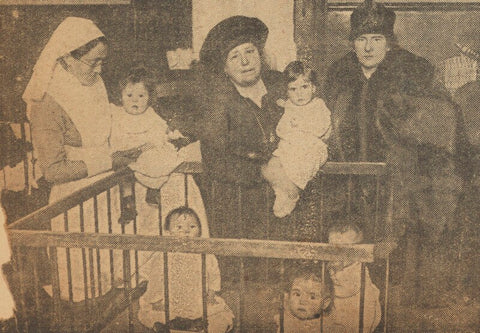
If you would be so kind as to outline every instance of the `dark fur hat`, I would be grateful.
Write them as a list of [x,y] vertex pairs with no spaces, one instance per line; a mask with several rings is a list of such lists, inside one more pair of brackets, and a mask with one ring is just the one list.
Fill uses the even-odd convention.
[[394,38],[394,25],[396,16],[393,10],[387,8],[383,5],[372,1],[372,3],[366,2],[355,8],[350,18],[351,31],[350,34],[350,40],[353,40],[363,34],[381,34],[388,38]]
[[258,18],[242,16],[232,16],[220,22],[210,30],[204,42],[200,51],[200,62],[209,69],[217,72],[222,70],[225,64],[226,57],[229,51],[241,44],[251,42],[261,51],[264,47],[268,34],[268,27]]

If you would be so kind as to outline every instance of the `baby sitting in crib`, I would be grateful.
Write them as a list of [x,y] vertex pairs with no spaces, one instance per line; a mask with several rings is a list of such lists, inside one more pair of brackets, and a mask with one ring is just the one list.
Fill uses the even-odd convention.
[[[137,154],[137,161],[128,165],[134,171],[136,180],[143,186],[137,187],[137,196],[144,196],[148,204],[158,204],[159,190],[168,179],[170,174],[182,161],[182,155],[170,141],[168,123],[156,113],[151,106],[155,88],[154,82],[147,70],[142,67],[133,67],[125,78],[120,81],[119,86],[121,94],[122,107],[112,105],[112,129],[109,143],[114,151],[130,151]],[[136,216],[134,200],[131,191],[132,186],[122,185],[122,215],[119,222],[125,224]]]
[[[201,330],[203,326],[202,319],[203,312],[202,289],[202,265],[201,254],[192,253],[170,252],[168,256],[168,271],[169,317],[173,319],[170,323],[170,328],[186,330]],[[157,332],[166,332],[165,317],[165,301],[163,268],[163,253],[155,253],[148,264],[152,271],[148,275],[150,279],[147,291],[140,299],[138,317],[141,323],[146,326],[152,328]],[[220,274],[216,257],[210,254],[206,254],[206,291],[208,332],[219,333],[229,332],[233,327],[233,313],[223,299],[216,294],[221,288]],[[165,235],[180,237],[208,237],[208,227],[202,223],[195,211],[186,207],[180,207],[171,211],[166,217],[164,227]]]
[[[321,266],[316,263],[300,264],[295,263],[289,270],[289,291],[284,295],[283,316],[283,331],[286,333],[301,333],[320,332],[323,325],[323,332],[341,333],[346,331],[341,325],[335,324],[330,320],[330,314],[334,306],[334,298],[332,282],[327,273],[323,279]],[[281,316],[279,314],[275,316],[275,321],[277,325],[277,332],[281,332]]]
[[326,162],[328,155],[326,141],[331,133],[330,112],[323,100],[315,96],[317,84],[315,72],[299,61],[293,61],[286,67],[284,74],[288,83],[287,91],[288,101],[279,100],[278,104],[284,104],[285,111],[276,128],[276,133],[280,140],[278,146],[269,162],[261,168],[264,177],[271,185],[276,197],[273,207],[273,211],[276,216],[281,218],[290,214],[294,209],[299,198],[300,191],[304,189],[306,185],[316,174],[322,165]]
[[[361,288],[361,263],[352,261],[340,261],[329,263],[329,271],[334,287],[334,308],[332,312],[332,320],[337,324],[343,325],[348,333],[359,331],[360,294]],[[365,287],[363,327],[363,332],[369,333],[373,332],[378,325],[381,319],[381,309],[379,299],[380,292],[371,280],[368,268],[365,266]],[[328,238],[329,243],[336,244],[360,244],[363,240],[363,233],[359,227],[349,218],[347,221],[334,225],[329,229]]]

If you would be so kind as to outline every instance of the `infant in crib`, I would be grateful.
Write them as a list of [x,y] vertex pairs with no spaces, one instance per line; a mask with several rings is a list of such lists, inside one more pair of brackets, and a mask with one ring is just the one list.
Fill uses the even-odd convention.
[[[169,317],[174,319],[170,322],[170,328],[188,330],[199,330],[203,327],[202,318],[203,313],[202,288],[202,263],[201,254],[192,253],[170,252],[168,256],[168,273]],[[141,323],[152,328],[157,332],[166,332],[165,317],[165,301],[163,267],[163,253],[156,253],[151,261],[152,272],[148,274],[150,279],[147,291],[140,299],[138,317]],[[208,332],[221,333],[230,331],[233,327],[233,313],[223,299],[216,294],[221,288],[220,274],[216,257],[208,253],[205,258],[206,274],[206,292]],[[186,207],[180,207],[173,210],[166,216],[164,227],[165,235],[180,237],[208,237],[208,226],[201,225],[201,221],[195,211]]]
[[[122,107],[112,105],[112,130],[110,138],[110,143],[113,151],[124,151],[141,152],[136,161],[128,165],[135,173],[136,180],[146,188],[145,194],[147,202],[154,204],[158,203],[159,189],[168,179],[169,174],[182,162],[182,156],[171,142],[167,122],[158,115],[151,107],[155,86],[151,76],[144,67],[134,67],[129,72],[127,76],[119,82],[119,86],[121,93]],[[122,211],[120,222],[126,223],[135,216],[133,200],[133,196],[125,193],[122,200],[125,207]],[[124,185],[123,191],[129,191],[131,187]]]
[[[331,317],[334,323],[344,326],[347,332],[359,332],[359,326],[360,297],[361,287],[361,263],[353,261],[338,261],[329,263],[329,271],[334,287],[334,308],[332,312]],[[363,332],[369,333],[373,332],[378,325],[381,319],[381,309],[379,299],[380,292],[371,280],[368,268],[365,266],[365,287],[363,327]],[[349,217],[346,221],[334,225],[329,229],[328,238],[329,243],[336,244],[360,244],[363,240],[363,233],[359,227],[353,222],[353,218]]]
[[[289,291],[284,295],[283,314],[283,331],[286,333],[301,333],[320,332],[323,325],[323,332],[341,333],[346,331],[341,325],[335,324],[330,320],[331,312],[334,307],[334,302],[333,285],[327,273],[322,279],[322,272],[321,265],[314,263],[295,263],[288,269],[287,276],[289,276]],[[275,321],[277,325],[277,332],[280,332],[281,322],[281,317],[278,313],[275,317]]]

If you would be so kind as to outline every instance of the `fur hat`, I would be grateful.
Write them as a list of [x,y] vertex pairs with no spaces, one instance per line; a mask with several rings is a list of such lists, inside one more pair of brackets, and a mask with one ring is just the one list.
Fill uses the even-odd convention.
[[268,34],[268,27],[258,18],[242,16],[232,16],[220,22],[210,30],[204,42],[200,51],[200,62],[209,69],[217,72],[223,69],[228,52],[240,44],[251,42],[261,51],[264,47]]
[[393,10],[386,8],[384,5],[373,2],[371,3],[364,3],[355,8],[350,18],[351,31],[350,34],[350,40],[353,40],[363,34],[383,34],[385,37],[394,38],[394,25],[396,16]]

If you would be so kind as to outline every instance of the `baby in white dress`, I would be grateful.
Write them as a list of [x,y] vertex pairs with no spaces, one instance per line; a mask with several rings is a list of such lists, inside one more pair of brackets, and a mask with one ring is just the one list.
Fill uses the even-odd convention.
[[[202,269],[202,254],[194,253],[169,252],[167,256],[168,260],[168,291],[169,299],[168,304],[171,329],[180,324],[187,330],[203,326],[202,319],[203,312]],[[138,318],[142,324],[153,329],[158,332],[163,332],[165,328],[166,316],[165,288],[164,277],[164,253],[157,252],[152,257],[147,266],[145,273],[148,277],[149,283],[148,289],[139,301]],[[223,333],[230,331],[233,327],[233,312],[218,294],[221,288],[221,279],[216,257],[208,253],[205,257],[206,278],[205,287],[208,327],[208,332]],[[193,209],[183,206],[171,211],[165,219],[164,232],[166,236],[185,237],[208,237],[208,227],[199,217]]]
[[262,169],[263,176],[271,185],[275,193],[276,198],[273,208],[274,214],[278,217],[285,217],[293,211],[299,198],[300,191],[304,189],[307,183],[311,180],[326,161],[328,156],[326,141],[331,131],[330,112],[322,99],[315,97],[316,87],[316,76],[314,72],[299,61],[294,61],[289,64],[284,71],[288,84],[287,94],[289,100],[280,102],[285,108],[284,113],[277,126],[276,133],[280,140],[277,150],[274,151],[273,156]]

